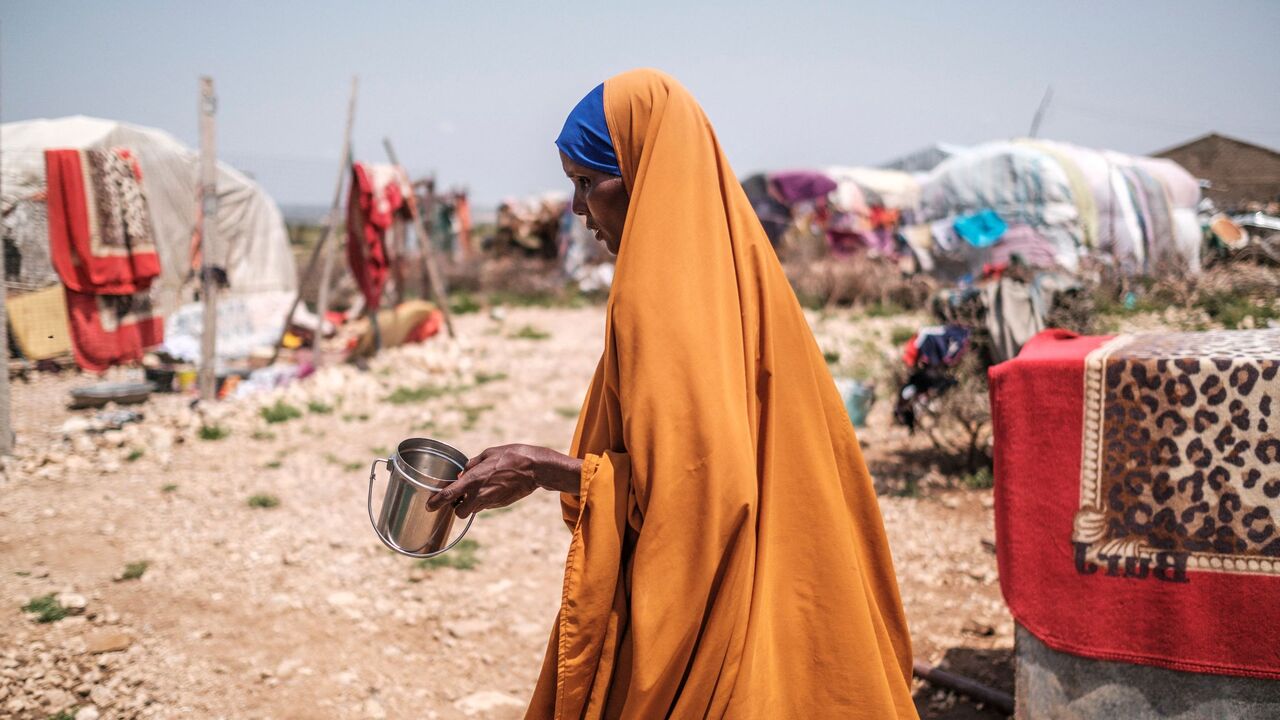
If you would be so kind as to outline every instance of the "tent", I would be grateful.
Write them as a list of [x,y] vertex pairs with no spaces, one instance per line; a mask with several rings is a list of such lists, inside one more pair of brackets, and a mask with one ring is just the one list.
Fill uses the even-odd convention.
[[[0,170],[2,186],[0,209],[3,213],[7,255],[20,254],[21,272],[15,281],[17,289],[34,290],[58,281],[50,263],[43,203],[46,148],[85,149],[125,148],[131,151],[142,169],[142,189],[150,209],[162,274],[152,286],[152,300],[161,314],[170,315],[184,300],[184,286],[191,272],[191,244],[198,217],[199,155],[164,131],[103,119],[75,116],[6,123],[0,126]],[[230,293],[238,295],[271,291],[294,291],[297,286],[296,269],[280,209],[258,184],[225,163],[219,163],[217,180],[218,204],[217,239],[218,257],[212,257],[214,264],[226,270]]]

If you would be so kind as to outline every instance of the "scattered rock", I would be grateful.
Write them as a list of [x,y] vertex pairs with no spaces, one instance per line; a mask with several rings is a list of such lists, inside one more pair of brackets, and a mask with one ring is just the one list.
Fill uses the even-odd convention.
[[94,705],[90,705],[81,708],[77,711],[74,717],[75,720],[99,720],[100,716],[99,710]]
[[133,644],[133,638],[125,633],[107,631],[102,631],[88,634],[85,638],[86,654],[99,654],[117,652],[128,649]]
[[525,708],[525,702],[505,693],[494,691],[480,691],[462,698],[453,704],[456,708],[468,716],[472,716],[502,708]]
[[327,596],[328,603],[336,607],[344,607],[353,605],[359,602],[359,598],[355,593],[348,591],[341,591],[332,593]]
[[69,708],[76,701],[74,696],[67,692],[59,688],[56,688],[45,691],[44,696],[44,702],[45,706],[56,712]]
[[384,720],[387,716],[386,711],[376,699],[370,698],[363,703],[362,712],[364,717],[370,720]]
[[983,637],[989,637],[995,635],[995,628],[991,625],[971,619],[965,622],[961,629],[961,633]]
[[83,595],[72,592],[57,593],[55,600],[60,605],[70,614],[80,614],[84,612],[88,603],[87,598]]
[[461,638],[471,636],[483,633],[493,628],[496,624],[491,621],[479,619],[455,621],[448,626],[447,630],[452,637]]

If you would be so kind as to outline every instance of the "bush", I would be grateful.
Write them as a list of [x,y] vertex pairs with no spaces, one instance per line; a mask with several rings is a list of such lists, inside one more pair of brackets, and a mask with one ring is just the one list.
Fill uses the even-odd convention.
[[419,567],[430,569],[449,567],[460,570],[473,570],[478,564],[477,552],[480,546],[477,541],[468,538],[462,540],[448,552],[435,557],[422,559],[417,562]]
[[260,409],[260,413],[263,419],[269,424],[273,424],[285,422],[289,420],[298,418],[302,416],[302,412],[296,407],[288,404],[281,400],[277,400],[272,406],[265,406]]
[[34,598],[20,608],[25,612],[35,614],[38,623],[51,623],[65,618],[69,613],[57,600],[53,593]]
[[275,496],[271,494],[256,494],[248,497],[247,504],[252,508],[270,509],[279,506],[280,500]]
[[229,435],[230,431],[219,425],[202,425],[199,431],[199,439],[207,441],[215,441],[223,439]]

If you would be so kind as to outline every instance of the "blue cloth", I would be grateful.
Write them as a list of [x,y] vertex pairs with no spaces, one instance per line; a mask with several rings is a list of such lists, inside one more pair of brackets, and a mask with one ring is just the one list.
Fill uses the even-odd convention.
[[995,211],[990,209],[985,209],[974,214],[957,218],[954,223],[954,228],[957,234],[972,245],[979,248],[985,248],[994,245],[1007,230],[1007,226]]
[[622,176],[605,117],[603,99],[604,85],[600,84],[585,96],[570,113],[555,144],[569,158],[580,165],[613,175]]

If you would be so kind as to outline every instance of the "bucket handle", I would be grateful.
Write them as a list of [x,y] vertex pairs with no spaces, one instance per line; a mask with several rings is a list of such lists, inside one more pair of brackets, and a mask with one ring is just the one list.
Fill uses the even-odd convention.
[[[368,491],[367,509],[371,524],[376,534],[384,545],[396,552],[414,558],[430,558],[443,554],[455,546],[468,532],[475,518],[477,513],[470,515],[461,534],[442,549],[429,553],[419,553],[402,548],[383,533],[374,517],[372,502],[372,492],[378,463],[390,464],[389,459],[379,458],[371,463]],[[433,492],[438,492],[440,489],[424,486]]]

